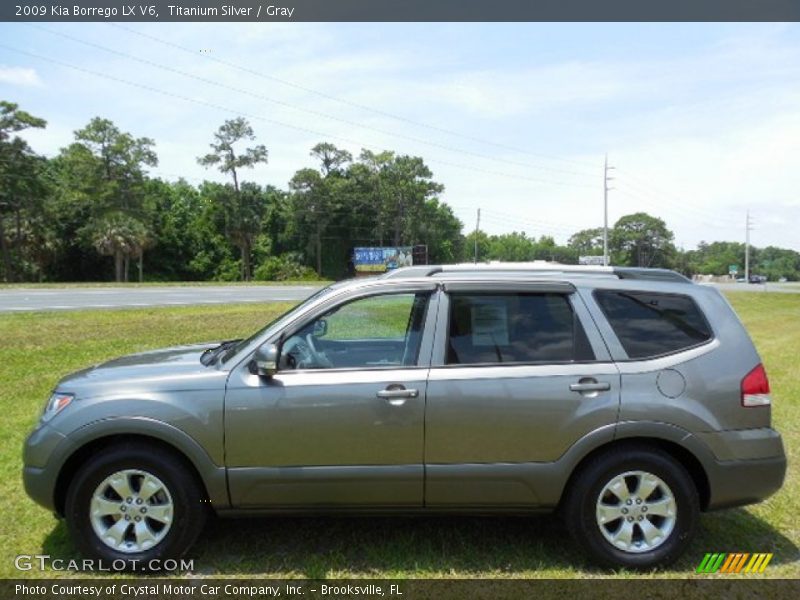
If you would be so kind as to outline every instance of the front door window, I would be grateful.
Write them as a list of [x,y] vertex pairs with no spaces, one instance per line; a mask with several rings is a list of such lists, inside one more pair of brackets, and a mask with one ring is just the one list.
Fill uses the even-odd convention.
[[417,364],[424,321],[430,294],[426,292],[382,295],[362,298],[337,307],[305,325],[286,340],[281,349],[280,370],[359,368],[386,368],[411,367]]

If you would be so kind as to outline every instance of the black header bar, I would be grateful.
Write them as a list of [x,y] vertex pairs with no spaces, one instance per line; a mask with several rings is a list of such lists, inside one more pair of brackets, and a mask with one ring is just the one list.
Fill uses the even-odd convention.
[[271,0],[221,0],[213,1],[191,0],[64,0],[60,1],[4,0],[0,4],[0,21],[78,22],[103,21],[130,22],[277,22],[570,22],[792,22],[800,20],[800,0]]

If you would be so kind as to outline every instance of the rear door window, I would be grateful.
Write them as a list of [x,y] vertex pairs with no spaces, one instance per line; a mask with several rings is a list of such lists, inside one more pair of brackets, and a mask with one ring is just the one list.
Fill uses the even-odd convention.
[[594,295],[600,307],[629,357],[634,359],[649,358],[676,352],[696,346],[709,341],[713,336],[710,328],[700,309],[690,297],[684,295],[634,291],[606,290],[595,290]]
[[594,355],[583,328],[566,295],[554,293],[524,293],[480,294],[455,292],[450,295],[449,335],[446,362],[453,365],[497,363],[553,363],[594,360]]

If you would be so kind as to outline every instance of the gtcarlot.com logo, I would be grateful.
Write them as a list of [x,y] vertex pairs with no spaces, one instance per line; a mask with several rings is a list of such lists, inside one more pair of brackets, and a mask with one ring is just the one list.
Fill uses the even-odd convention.
[[771,553],[706,553],[703,559],[697,568],[696,573],[712,574],[713,573],[735,574],[742,573],[763,573],[774,555]]
[[70,571],[116,572],[125,570],[136,571],[194,571],[194,564],[193,559],[154,559],[146,561],[129,559],[108,561],[89,559],[65,559],[53,558],[49,555],[16,555],[14,562],[15,568],[20,571],[41,570]]

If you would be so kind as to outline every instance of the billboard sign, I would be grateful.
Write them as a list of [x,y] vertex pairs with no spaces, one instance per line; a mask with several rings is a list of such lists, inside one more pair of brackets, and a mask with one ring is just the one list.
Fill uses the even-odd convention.
[[401,267],[409,266],[413,265],[412,246],[405,247],[358,247],[354,248],[353,257],[354,268],[357,273],[381,273]]

